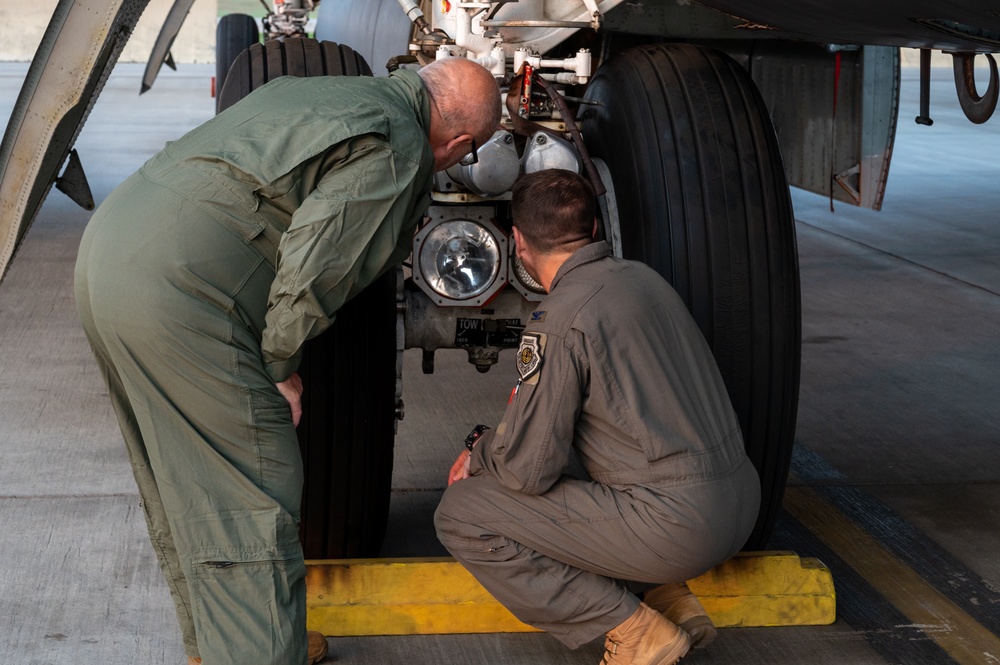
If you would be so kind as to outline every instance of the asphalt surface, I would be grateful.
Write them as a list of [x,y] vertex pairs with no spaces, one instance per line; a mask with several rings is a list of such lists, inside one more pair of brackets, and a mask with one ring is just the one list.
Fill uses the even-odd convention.
[[[997,370],[1000,366],[1000,225],[998,221],[998,118],[977,128],[960,117],[949,70],[935,70],[931,128],[917,126],[916,71],[907,68],[893,163],[883,212],[860,211],[811,194],[794,194],[803,296],[803,368],[796,450],[785,507],[769,546],[821,559],[833,570],[838,596],[838,621],[829,627],[726,628],[712,648],[689,655],[684,663],[850,664],[1000,663],[1000,464]],[[89,214],[52,191],[0,290],[0,577],[0,664],[183,664],[184,657],[167,590],[157,567],[110,405],[76,319],[71,284],[76,247]],[[501,366],[482,376],[457,352],[439,353],[435,375],[421,375],[419,352],[409,351],[404,371],[407,414],[397,436],[392,515],[384,556],[443,555],[429,521],[468,423],[497,421],[513,380],[513,357],[501,355]],[[98,201],[164,143],[211,116],[210,65],[163,72],[152,91],[138,98],[141,66],[119,66],[76,145]],[[601,652],[598,642],[570,652],[546,634],[331,638],[331,653],[339,663],[597,663]],[[0,119],[7,119],[27,64],[0,64]]]

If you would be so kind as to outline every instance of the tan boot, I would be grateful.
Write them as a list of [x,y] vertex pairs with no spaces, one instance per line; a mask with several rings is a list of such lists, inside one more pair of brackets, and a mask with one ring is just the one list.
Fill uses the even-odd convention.
[[602,660],[602,665],[672,665],[681,659],[690,649],[690,638],[683,630],[642,602],[636,612],[614,629],[608,632],[605,644],[606,651]]
[[328,653],[328,643],[326,637],[318,631],[308,631],[308,640],[307,659],[309,665],[314,665],[324,660]]
[[691,638],[693,648],[704,648],[713,642],[717,635],[717,630],[696,596],[691,593],[684,581],[674,584],[667,584],[655,588],[645,593],[644,602],[653,609],[663,614],[667,619],[683,628]]

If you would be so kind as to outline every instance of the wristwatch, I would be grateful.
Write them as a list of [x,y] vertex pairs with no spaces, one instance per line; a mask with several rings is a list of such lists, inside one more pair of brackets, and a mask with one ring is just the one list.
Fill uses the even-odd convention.
[[464,443],[467,449],[472,452],[476,442],[481,438],[484,432],[490,428],[489,426],[478,424],[472,430],[466,438]]

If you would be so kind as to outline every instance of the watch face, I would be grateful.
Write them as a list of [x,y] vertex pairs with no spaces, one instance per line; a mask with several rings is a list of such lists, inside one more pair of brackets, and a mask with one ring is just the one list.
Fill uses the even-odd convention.
[[476,441],[481,437],[482,433],[490,428],[484,425],[476,425],[467,437],[465,441],[466,447],[471,451]]

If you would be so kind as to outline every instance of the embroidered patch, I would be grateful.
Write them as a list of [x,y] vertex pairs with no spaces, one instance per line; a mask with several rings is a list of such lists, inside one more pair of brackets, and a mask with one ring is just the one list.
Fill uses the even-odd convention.
[[542,356],[544,345],[544,335],[536,333],[523,333],[521,343],[517,355],[517,368],[522,381],[526,381],[535,376],[540,370],[542,362]]
[[530,317],[530,321],[535,322],[544,322],[546,314],[546,311],[533,311]]

